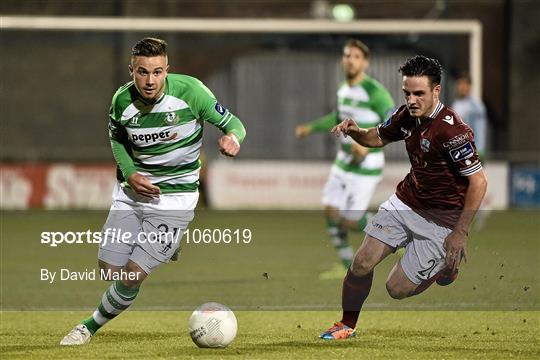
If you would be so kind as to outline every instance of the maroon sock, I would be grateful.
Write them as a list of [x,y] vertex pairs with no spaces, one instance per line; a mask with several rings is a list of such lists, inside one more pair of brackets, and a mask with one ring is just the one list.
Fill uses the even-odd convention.
[[343,281],[342,300],[343,316],[341,322],[349,327],[354,328],[356,325],[361,309],[364,302],[368,296],[372,285],[373,275],[373,271],[363,277],[359,277],[353,274],[349,268]]

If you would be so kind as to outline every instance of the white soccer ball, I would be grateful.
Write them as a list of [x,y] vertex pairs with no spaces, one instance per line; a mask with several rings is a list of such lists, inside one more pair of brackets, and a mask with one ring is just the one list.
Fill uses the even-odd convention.
[[205,348],[223,348],[229,345],[235,338],[237,331],[237,321],[233,312],[227,307],[221,304],[214,302],[209,302],[198,307],[192,314],[189,321],[189,329],[191,338],[198,347]]

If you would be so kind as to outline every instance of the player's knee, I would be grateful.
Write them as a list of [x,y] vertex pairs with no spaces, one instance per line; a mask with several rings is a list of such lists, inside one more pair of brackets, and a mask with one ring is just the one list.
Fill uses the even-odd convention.
[[122,284],[126,287],[130,289],[132,289],[140,287],[146,276],[144,273],[138,272],[129,272],[128,270],[127,274],[129,275],[121,279]]
[[129,262],[124,269],[124,276],[121,281],[126,287],[131,288],[136,288],[140,286],[146,277],[147,275],[139,266],[133,263]]
[[125,279],[121,280],[123,285],[127,288],[132,289],[139,288],[141,285],[143,281],[144,280],[136,280]]
[[98,265],[101,271],[102,270],[107,270],[108,266],[110,266],[109,264],[99,259],[98,260]]
[[98,265],[100,269],[100,276],[101,280],[108,281],[110,281],[120,276],[122,269],[120,266],[115,266],[105,262],[101,260],[98,260]]
[[349,231],[357,231],[358,229],[358,221],[343,219],[341,222],[341,227],[346,230]]
[[339,221],[340,216],[339,215],[339,210],[335,208],[330,206],[326,206],[324,210],[326,219],[330,219],[335,221]]
[[410,296],[409,291],[393,284],[389,281],[387,282],[386,283],[386,288],[388,293],[393,299],[397,299],[398,300],[404,299]]
[[373,271],[374,267],[374,265],[372,261],[367,257],[362,255],[363,254],[358,254],[355,258],[352,265],[351,266],[351,270],[354,275],[359,276],[364,276],[368,274]]

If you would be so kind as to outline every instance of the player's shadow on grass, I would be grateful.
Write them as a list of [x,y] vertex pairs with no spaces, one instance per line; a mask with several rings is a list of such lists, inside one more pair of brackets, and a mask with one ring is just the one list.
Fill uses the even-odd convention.
[[180,286],[187,285],[191,286],[212,285],[236,284],[240,284],[244,285],[250,283],[257,283],[263,281],[262,277],[254,277],[250,278],[223,279],[190,279],[170,281],[163,281],[161,280],[146,284],[145,283],[145,288],[155,287],[170,286]]
[[29,355],[34,351],[45,350],[51,350],[59,347],[59,344],[49,345],[36,345],[26,344],[24,345],[3,345],[0,347],[1,351],[1,355],[0,358],[5,359],[11,358],[9,355],[13,355],[17,354],[18,356],[22,352]]
[[126,331],[117,330],[113,330],[109,331],[107,330],[99,333],[99,337],[98,335],[91,343],[98,343],[98,342],[102,345],[107,343],[116,344],[121,339],[122,343],[140,343],[140,339],[155,341],[156,340],[168,340],[173,339],[178,337],[178,333],[174,331],[167,332],[159,331],[161,332],[149,331],[129,331],[129,338],[126,338]]
[[[393,339],[403,347],[401,340],[405,338],[410,340],[410,346],[409,350],[413,351],[418,350],[424,351],[426,347],[425,344],[429,343],[430,339],[439,339],[445,335],[443,332],[439,332],[418,330],[369,330],[371,331],[360,332],[357,337],[349,340],[339,340],[331,341],[319,339],[315,336],[305,333],[306,338],[298,340],[292,340],[279,342],[265,343],[265,351],[278,352],[291,347],[322,348],[339,348],[343,347],[354,348],[386,349],[389,343]],[[248,352],[255,351],[260,351],[261,344],[248,344],[250,345],[240,347],[239,350]]]
[[[336,347],[340,347],[344,346],[349,347],[364,347],[367,345],[363,342],[358,340],[360,340],[360,338],[342,341],[330,341],[319,339],[315,337],[310,339],[300,340],[284,341],[280,342],[268,343],[264,344],[266,351],[275,347],[274,351],[279,351],[283,348],[290,350],[291,347],[319,348]],[[240,349],[250,351],[248,350],[260,351],[261,344],[255,344],[243,347]]]

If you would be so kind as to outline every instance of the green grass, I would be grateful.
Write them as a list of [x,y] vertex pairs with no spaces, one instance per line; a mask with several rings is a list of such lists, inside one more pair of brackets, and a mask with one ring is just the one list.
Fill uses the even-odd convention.
[[2,314],[2,358],[58,359],[63,358],[106,358],[145,359],[162,357],[171,358],[258,358],[262,359],[309,358],[317,359],[352,358],[394,358],[398,359],[417,358],[459,359],[480,358],[487,359],[536,358],[540,356],[537,312],[507,312],[495,311],[485,312],[367,311],[362,315],[361,328],[357,338],[345,341],[328,342],[317,338],[318,333],[339,315],[334,312],[286,311],[258,312],[238,311],[239,333],[231,346],[225,349],[199,349],[192,343],[187,330],[189,312],[153,311],[129,311],[99,331],[88,346],[73,348],[59,347],[58,342],[72,326],[85,314],[81,312],[10,312]]
[[[420,296],[399,301],[391,299],[386,292],[383,282],[399,255],[392,255],[377,268],[373,288],[361,319],[359,338],[344,342],[323,342],[315,337],[339,317],[341,280],[320,281],[317,274],[331,267],[336,260],[334,251],[326,238],[323,218],[321,212],[199,212],[190,228],[250,228],[254,239],[249,245],[223,245],[184,244],[180,261],[158,268],[144,284],[132,309],[103,328],[87,348],[61,349],[57,344],[64,335],[96,306],[107,284],[100,281],[57,281],[51,284],[40,280],[40,268],[55,270],[66,268],[79,271],[96,267],[97,245],[67,245],[51,248],[39,243],[41,231],[99,231],[106,216],[105,212],[6,212],[2,214],[0,251],[1,259],[1,334],[2,358],[153,358],[157,357],[230,358],[340,358],[539,358],[540,262],[540,226],[538,211],[493,212],[483,231],[472,233],[469,242],[469,263],[461,267],[459,280],[447,287],[434,286]],[[232,346],[224,350],[197,349],[191,342],[186,330],[189,311],[206,301],[223,302],[234,310],[239,320],[239,334]],[[356,248],[360,243],[360,235],[351,237]]]

